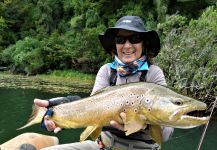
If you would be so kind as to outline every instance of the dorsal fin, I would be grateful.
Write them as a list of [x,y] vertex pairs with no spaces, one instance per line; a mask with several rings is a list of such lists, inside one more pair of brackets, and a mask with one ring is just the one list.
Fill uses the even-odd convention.
[[96,91],[96,92],[91,95],[92,96],[102,93],[108,89],[112,87],[107,86],[109,87],[106,87]]

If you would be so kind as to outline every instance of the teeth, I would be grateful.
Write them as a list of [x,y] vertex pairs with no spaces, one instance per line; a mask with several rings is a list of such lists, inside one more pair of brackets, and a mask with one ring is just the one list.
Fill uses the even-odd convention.
[[209,115],[208,117],[197,117],[185,115],[183,115],[182,114],[181,119],[186,119],[187,118],[191,119],[200,120],[208,121],[210,119]]
[[126,55],[130,55],[134,53],[135,53],[135,51],[132,51],[128,52],[124,52],[122,53]]

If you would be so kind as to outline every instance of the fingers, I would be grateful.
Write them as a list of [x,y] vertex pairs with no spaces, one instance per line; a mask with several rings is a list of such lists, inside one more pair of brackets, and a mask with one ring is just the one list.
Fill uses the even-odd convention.
[[48,121],[45,121],[45,124],[48,131],[54,131],[52,132],[57,133],[61,131],[63,129],[61,128],[56,126],[54,122],[50,120],[46,120]]
[[[45,125],[47,130],[50,131],[54,131],[54,133],[57,133],[61,131],[63,129],[61,128],[56,126],[54,122],[53,121],[49,119],[52,115],[51,113],[52,113],[52,109],[51,112],[46,115],[44,118],[44,125]],[[49,101],[45,100],[43,100],[35,98],[34,101],[35,104],[40,107],[48,107],[49,105]],[[49,109],[48,110],[49,112]]]
[[63,129],[59,127],[57,127],[54,129],[54,133],[57,133],[61,131]]
[[[117,122],[113,120],[111,120],[110,123],[112,126],[122,131],[124,131],[124,126],[121,124],[120,124]],[[123,111],[122,113],[121,111],[120,116],[124,123],[126,120],[126,115]]]
[[47,100],[43,100],[35,98],[34,101],[35,104],[40,107],[48,107],[49,103]]
[[122,112],[121,111],[120,116],[124,123],[125,121],[126,123],[126,113]]
[[56,128],[57,128],[55,124],[52,120],[49,120],[45,118],[44,123],[48,131],[54,131],[55,129]]
[[124,126],[120,124],[113,120],[111,120],[110,123],[112,126],[122,131],[124,131]]

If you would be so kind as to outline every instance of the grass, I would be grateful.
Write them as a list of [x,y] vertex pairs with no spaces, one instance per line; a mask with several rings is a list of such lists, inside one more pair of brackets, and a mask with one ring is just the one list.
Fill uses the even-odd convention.
[[35,76],[18,75],[14,75],[8,72],[0,72],[0,87],[5,87],[22,88],[39,89],[45,91],[50,91],[54,93],[64,93],[77,92],[81,92],[90,93],[92,89],[94,83],[95,77],[95,75],[91,74],[87,74],[76,71],[68,70],[64,71],[56,70],[54,71],[53,71],[48,74],[39,74]]
[[78,81],[91,82],[93,82],[95,79],[95,75],[91,74],[86,74],[78,71],[70,70],[63,70],[65,71],[59,70],[55,70],[49,74],[49,76],[58,77],[63,77],[68,79],[72,78],[71,79]]

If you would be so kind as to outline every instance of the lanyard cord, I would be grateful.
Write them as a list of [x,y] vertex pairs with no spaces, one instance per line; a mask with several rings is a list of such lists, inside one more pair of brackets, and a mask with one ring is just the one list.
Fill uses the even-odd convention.
[[198,146],[198,149],[196,150],[200,150],[203,140],[205,136],[205,134],[207,130],[209,123],[213,113],[217,100],[217,98],[216,96],[214,103],[210,114],[210,118],[205,127],[203,133],[201,137],[200,142]]

